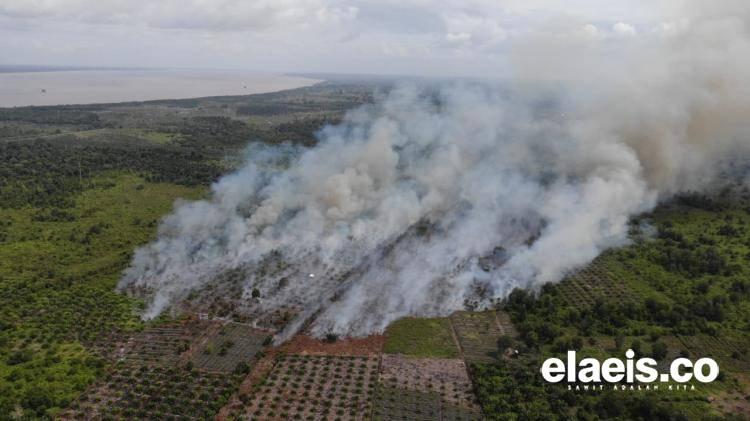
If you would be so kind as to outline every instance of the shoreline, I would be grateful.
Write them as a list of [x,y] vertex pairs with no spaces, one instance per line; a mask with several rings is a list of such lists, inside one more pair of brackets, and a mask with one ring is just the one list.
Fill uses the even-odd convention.
[[56,106],[95,105],[148,102],[248,95],[272,93],[312,86],[324,82],[324,80],[286,74],[257,73],[236,71],[154,70],[67,70],[54,72],[36,72],[0,73],[0,108],[15,108],[41,106]]

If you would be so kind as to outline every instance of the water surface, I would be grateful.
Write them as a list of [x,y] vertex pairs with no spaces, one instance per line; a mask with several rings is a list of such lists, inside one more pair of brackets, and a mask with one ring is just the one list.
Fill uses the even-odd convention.
[[154,70],[76,70],[74,71],[22,72],[0,73],[0,107],[40,105],[84,104],[155,100],[160,99],[180,99],[212,96],[241,95],[270,92],[312,85],[321,81],[303,77],[235,71]]

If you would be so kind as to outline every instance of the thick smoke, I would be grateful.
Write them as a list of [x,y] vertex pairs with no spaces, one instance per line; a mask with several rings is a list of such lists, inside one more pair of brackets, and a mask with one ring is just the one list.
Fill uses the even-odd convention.
[[[333,332],[357,335],[381,330],[392,320],[407,315],[443,315],[467,305],[486,305],[517,287],[531,287],[560,280],[567,272],[589,262],[604,250],[626,242],[629,217],[651,209],[659,201],[685,189],[696,190],[710,186],[726,159],[747,157],[750,114],[750,46],[745,8],[729,5],[719,13],[696,15],[693,20],[664,25],[636,39],[589,43],[584,33],[531,39],[515,44],[514,62],[521,76],[559,80],[534,90],[470,82],[438,87],[402,86],[374,103],[349,112],[341,124],[322,129],[317,146],[308,150],[251,146],[245,167],[215,183],[209,200],[181,204],[162,223],[157,241],[138,250],[120,286],[145,291],[148,302],[146,317],[152,317],[235,269],[240,273],[245,311],[259,316],[290,305],[299,313],[286,330],[290,334],[308,320],[313,333]],[[273,260],[285,262],[278,271],[258,270]],[[260,291],[260,299],[251,298],[252,289]]]

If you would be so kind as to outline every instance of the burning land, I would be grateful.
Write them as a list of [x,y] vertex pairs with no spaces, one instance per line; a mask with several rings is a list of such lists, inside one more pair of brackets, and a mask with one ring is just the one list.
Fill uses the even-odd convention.
[[[311,135],[313,142],[285,142],[251,141],[232,169],[216,179],[203,199],[178,203],[160,222],[154,240],[136,249],[116,288],[145,302],[142,317],[148,320],[165,313],[200,312],[273,330],[276,345],[302,332],[321,339],[326,336],[359,337],[383,332],[391,323],[405,317],[447,317],[458,311],[496,310],[515,289],[534,291],[567,279],[561,291],[571,306],[590,308],[607,299],[636,304],[649,298],[630,286],[638,278],[630,269],[594,260],[607,253],[663,234],[646,216],[657,209],[683,200],[698,206],[721,199],[719,191],[733,196],[732,206],[740,206],[748,178],[748,100],[743,90],[746,80],[736,54],[716,52],[704,38],[721,19],[707,15],[680,37],[648,45],[638,44],[618,59],[624,66],[606,73],[604,58],[592,55],[591,83],[531,84],[472,81],[439,82],[420,81],[384,83],[371,89],[362,104],[338,113]],[[745,32],[730,25],[717,35],[736,52],[750,48]],[[691,257],[700,266],[687,269],[692,272],[721,272],[718,250]],[[462,343],[471,354],[488,345],[464,338]],[[460,325],[489,325],[487,321],[466,316]],[[240,130],[238,116],[226,123],[226,130]],[[669,72],[677,61],[692,71]],[[487,330],[489,337],[507,329]]]

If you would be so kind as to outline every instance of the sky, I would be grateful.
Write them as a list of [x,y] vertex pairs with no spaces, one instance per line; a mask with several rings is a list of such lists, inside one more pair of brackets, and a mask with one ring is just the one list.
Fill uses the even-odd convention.
[[686,24],[691,17],[684,11],[683,0],[365,0],[359,1],[329,0],[0,0],[0,64],[247,69],[262,72],[310,72],[438,76],[503,77],[513,68],[514,55],[528,43],[539,37],[594,46],[602,51],[616,51],[622,43],[641,37],[667,36]]

